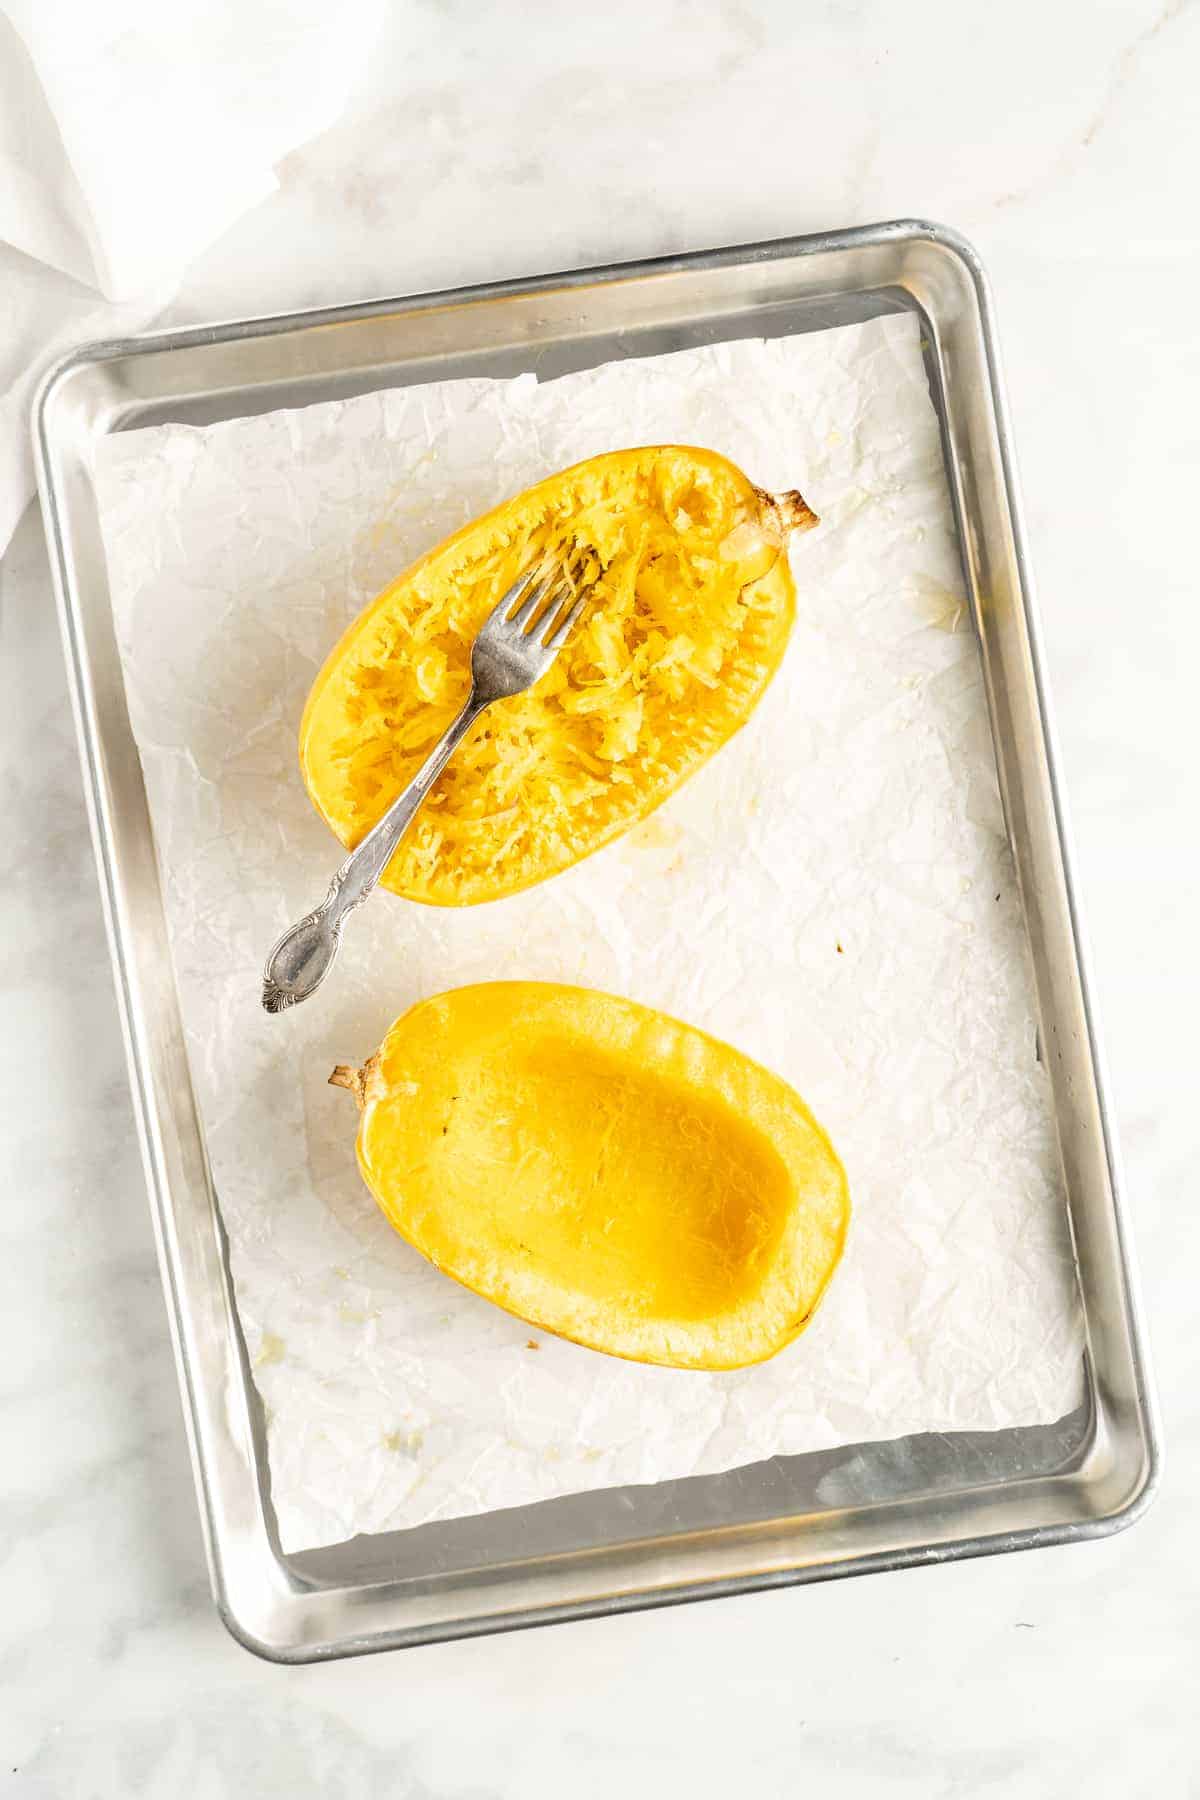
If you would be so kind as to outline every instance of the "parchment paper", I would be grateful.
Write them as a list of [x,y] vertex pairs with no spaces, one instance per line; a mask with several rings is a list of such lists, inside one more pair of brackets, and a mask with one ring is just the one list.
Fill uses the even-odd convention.
[[[963,601],[939,446],[913,318],[897,317],[790,340],[746,341],[602,367],[539,385],[532,375],[442,383],[198,428],[166,426],[105,439],[97,477],[133,726],[145,768],[191,1064],[230,1247],[239,1309],[268,1413],[273,1495],[286,1549],[589,1489],[723,1470],[770,1456],[928,1430],[997,1428],[1057,1419],[1080,1400],[1082,1335],[1047,1088],[1036,1055],[1031,978],[999,803],[977,648]],[[800,614],[782,671],[749,726],[661,811],[615,846],[529,893],[483,907],[435,911],[382,894],[351,922],[336,974],[308,1005],[272,1019],[258,1005],[263,956],[278,933],[319,898],[341,852],[309,807],[296,766],[296,727],[311,678],[346,622],[403,565],[465,521],[556,468],[612,447],[673,440],[716,447],[767,487],[799,486],[825,523],[792,545]],[[846,1258],[810,1331],[766,1366],[722,1375],[639,1368],[534,1332],[432,1270],[382,1220],[355,1170],[353,1102],[325,1084],[332,1063],[366,1057],[393,1018],[418,998],[468,981],[516,976],[573,980],[638,998],[728,1039],[793,1082],[831,1133],[849,1172],[856,1214]]]

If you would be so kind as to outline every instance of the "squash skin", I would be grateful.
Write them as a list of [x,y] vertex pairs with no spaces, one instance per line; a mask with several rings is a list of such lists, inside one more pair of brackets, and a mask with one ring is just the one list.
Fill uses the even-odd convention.
[[[380,594],[346,630],[314,682],[300,727],[299,762],[310,799],[345,847],[354,848],[390,804],[467,696],[470,643],[496,599],[531,560],[572,545],[594,554],[590,569],[601,574],[594,606],[550,673],[529,693],[496,705],[456,754],[390,862],[381,883],[406,898],[441,906],[473,905],[523,891],[598,850],[651,813],[749,718],[783,658],[794,615],[795,593],[786,551],[787,534],[818,523],[799,494],[767,495],[722,456],[687,446],[654,446],[602,455],[554,475],[475,521],[429,552]],[[700,515],[693,523],[680,496]]]
[[789,1085],[726,1044],[649,1008],[592,990],[539,982],[497,982],[456,989],[415,1006],[392,1025],[379,1051],[360,1071],[339,1066],[330,1080],[354,1090],[361,1109],[357,1148],[360,1172],[392,1226],[428,1260],[468,1288],[541,1329],[614,1356],[684,1369],[727,1370],[767,1360],[807,1326],[842,1253],[850,1214],[846,1175],[825,1133]]

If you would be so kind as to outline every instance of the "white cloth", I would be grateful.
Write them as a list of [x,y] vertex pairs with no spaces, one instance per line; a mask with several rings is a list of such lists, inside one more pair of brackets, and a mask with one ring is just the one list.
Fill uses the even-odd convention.
[[19,0],[0,0],[0,554],[34,487],[28,424],[29,405],[40,371],[72,342],[139,329],[167,305],[187,264],[236,219],[275,189],[274,165],[290,150],[328,128],[338,117],[381,23],[383,0],[240,0]]

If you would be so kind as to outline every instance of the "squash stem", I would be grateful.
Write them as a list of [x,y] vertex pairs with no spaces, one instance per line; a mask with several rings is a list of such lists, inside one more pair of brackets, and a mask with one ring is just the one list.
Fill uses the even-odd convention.
[[339,1063],[333,1070],[328,1079],[329,1084],[346,1089],[354,1095],[360,1113],[365,1105],[365,1092],[367,1069]]

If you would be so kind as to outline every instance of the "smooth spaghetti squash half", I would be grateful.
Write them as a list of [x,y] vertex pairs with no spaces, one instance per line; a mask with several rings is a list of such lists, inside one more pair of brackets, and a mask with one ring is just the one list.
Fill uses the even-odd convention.
[[361,1173],[392,1226],[439,1269],[493,1303],[550,1332],[618,1357],[688,1369],[724,1370],[763,1361],[791,1342],[808,1324],[841,1256],[849,1218],[847,1178],[828,1138],[794,1089],[734,1048],[650,1008],[600,992],[550,983],[502,982],[461,988],[422,1002],[394,1022],[379,1051],[360,1070],[340,1065],[330,1080],[355,1092],[360,1108],[357,1150]]

